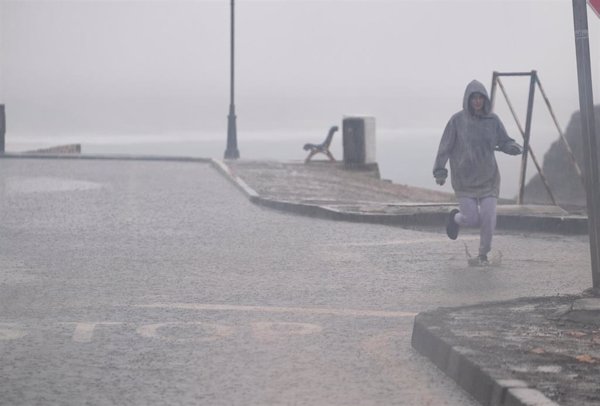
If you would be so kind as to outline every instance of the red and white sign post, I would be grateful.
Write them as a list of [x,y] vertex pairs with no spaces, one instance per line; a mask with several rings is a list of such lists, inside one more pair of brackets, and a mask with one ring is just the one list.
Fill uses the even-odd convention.
[[587,0],[588,3],[590,7],[591,7],[598,17],[600,17],[600,0]]

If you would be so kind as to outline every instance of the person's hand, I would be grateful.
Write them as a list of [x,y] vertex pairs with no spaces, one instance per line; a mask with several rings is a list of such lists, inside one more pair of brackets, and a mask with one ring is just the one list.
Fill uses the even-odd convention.
[[521,155],[523,151],[521,146],[515,142],[510,142],[505,145],[503,149],[503,152],[510,155]]
[[444,185],[447,177],[448,173],[447,169],[443,168],[439,169],[435,169],[433,173],[435,180],[438,185]]

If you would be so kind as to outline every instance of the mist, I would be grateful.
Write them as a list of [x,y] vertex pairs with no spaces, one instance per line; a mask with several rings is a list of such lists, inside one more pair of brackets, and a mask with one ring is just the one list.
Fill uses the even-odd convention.
[[[240,149],[244,157],[244,142],[255,139],[282,139],[298,137],[299,133],[314,133],[317,142],[331,125],[339,124],[344,115],[361,114],[374,116],[383,137],[406,137],[407,142],[415,142],[423,132],[438,139],[450,115],[460,109],[465,85],[476,78],[490,88],[492,72],[537,71],[563,128],[578,105],[572,9],[571,1],[444,0],[282,1],[237,0],[236,5],[235,101]],[[0,102],[7,106],[7,145],[30,139],[58,140],[121,139],[134,136],[155,140],[225,140],[229,101],[230,1],[112,1],[0,0]],[[543,152],[558,135],[538,95],[532,127],[532,144]],[[505,78],[504,82],[522,122],[525,116],[528,80]],[[599,19],[589,10],[593,71],[598,71]],[[521,138],[503,99],[497,99],[496,110],[514,139]],[[434,150],[427,156],[427,171],[433,158]]]

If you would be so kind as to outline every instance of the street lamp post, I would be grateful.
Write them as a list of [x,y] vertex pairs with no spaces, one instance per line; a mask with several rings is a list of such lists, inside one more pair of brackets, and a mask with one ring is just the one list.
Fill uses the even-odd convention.
[[230,103],[228,119],[227,144],[226,150],[224,156],[225,159],[239,159],[239,152],[237,144],[237,136],[236,119],[234,99],[234,0],[231,0],[231,44],[230,67]]

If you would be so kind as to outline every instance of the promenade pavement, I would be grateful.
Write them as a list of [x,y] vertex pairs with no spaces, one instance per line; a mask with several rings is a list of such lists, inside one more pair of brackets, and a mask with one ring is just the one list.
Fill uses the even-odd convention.
[[[577,295],[563,295],[548,297],[528,297],[456,308],[443,308],[418,314],[415,319],[412,340],[413,347],[427,357],[483,405],[570,405],[575,406],[600,405],[600,293],[592,289]],[[366,170],[345,170],[343,164],[316,161],[305,164],[301,162],[240,161],[213,161],[214,166],[232,181],[256,204],[300,214],[338,220],[377,223],[410,227],[437,227],[443,233],[446,215],[456,204],[453,195],[425,189],[396,184],[380,179],[376,166]],[[498,209],[498,229],[559,233],[587,233],[587,219],[584,215],[570,213],[558,207],[546,206],[522,206],[501,200]]]
[[[457,205],[453,194],[389,182],[380,178],[376,166],[365,170],[345,170],[343,163],[333,163],[326,161],[313,161],[308,164],[300,162],[252,161],[241,161],[216,162],[217,166],[235,182],[255,203],[277,209],[329,219],[406,226],[438,226],[445,223],[448,212]],[[557,206],[518,205],[505,199],[499,201],[497,224],[497,229],[583,234],[587,233],[587,219],[584,215],[568,212]]]

